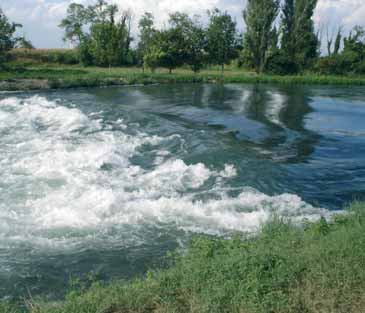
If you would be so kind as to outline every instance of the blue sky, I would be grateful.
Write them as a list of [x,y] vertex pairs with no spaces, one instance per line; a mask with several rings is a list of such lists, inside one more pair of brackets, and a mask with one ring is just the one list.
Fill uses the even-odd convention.
[[[41,48],[64,47],[68,46],[62,40],[62,32],[58,27],[60,20],[65,16],[68,5],[72,2],[77,2],[85,4],[91,4],[94,0],[0,0],[0,6],[11,20],[22,23],[24,27],[22,31],[33,43],[37,47]],[[176,11],[182,11],[192,14],[197,14],[204,15],[207,9],[217,7],[227,11],[236,18],[240,28],[244,28],[242,20],[241,12],[245,4],[245,0],[112,0],[112,2],[117,4],[123,9],[131,9],[134,16],[133,32],[136,33],[136,27],[139,17],[143,12],[148,11],[153,13],[156,19],[157,24],[161,26],[166,22],[169,13]],[[323,30],[324,36],[326,27],[323,25],[329,25],[330,32],[341,24],[347,30],[358,24],[359,25],[365,26],[365,0],[319,0],[314,19],[318,28]]]

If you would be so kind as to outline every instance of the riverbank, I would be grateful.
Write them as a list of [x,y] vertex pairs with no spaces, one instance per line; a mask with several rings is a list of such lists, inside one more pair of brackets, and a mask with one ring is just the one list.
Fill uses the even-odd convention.
[[154,84],[179,83],[263,83],[295,85],[301,84],[314,85],[346,85],[350,86],[357,85],[365,85],[365,77],[335,76],[300,75],[296,76],[258,75],[229,67],[223,75],[219,70],[205,70],[199,73],[195,74],[187,69],[177,69],[171,74],[167,73],[166,70],[159,70],[154,73],[148,72],[144,72],[139,68],[113,68],[109,69],[93,67],[67,66],[51,64],[29,65],[22,65],[16,64],[9,67],[7,71],[0,72],[0,91],[46,90],[51,89],[60,89],[84,87],[92,87],[122,85],[134,85],[139,84],[143,85]]
[[[110,313],[139,312],[189,312],[210,313],[235,312],[239,313],[274,312],[293,312],[302,313],[329,312],[333,313],[348,312],[360,313],[365,306],[365,213],[365,203],[355,203],[348,210],[347,214],[334,216],[329,223],[323,219],[314,223],[306,223],[300,228],[278,218],[263,226],[255,238],[237,238],[228,240],[205,237],[195,239],[186,253],[173,256],[169,269],[148,272],[147,277],[129,282],[116,281],[107,284],[93,283],[86,288],[84,284],[75,285],[63,301],[50,303],[32,299],[28,303],[29,311],[35,313],[55,313],[106,312]],[[14,308],[3,304],[0,308],[0,313],[14,313]]]

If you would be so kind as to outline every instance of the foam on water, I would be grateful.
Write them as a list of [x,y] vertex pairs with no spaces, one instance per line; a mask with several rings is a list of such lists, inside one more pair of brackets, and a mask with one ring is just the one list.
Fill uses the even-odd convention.
[[[166,142],[182,138],[178,135],[165,138],[145,133],[137,129],[135,124],[129,125],[122,120],[106,125],[98,118],[99,114],[86,115],[78,109],[67,107],[38,96],[25,99],[11,97],[0,101],[0,170],[2,177],[0,184],[0,248],[25,243],[39,246],[80,244],[84,241],[97,240],[99,235],[107,240],[115,240],[116,234],[107,230],[116,228],[122,233],[130,233],[131,226],[138,234],[147,224],[159,227],[167,226],[186,231],[223,235],[235,231],[253,231],[274,212],[297,219],[306,218],[312,219],[327,214],[326,210],[315,208],[301,200],[298,196],[286,194],[271,197],[248,187],[232,190],[224,184],[238,175],[234,166],[226,164],[219,168],[212,168],[202,163],[189,164],[175,157],[166,147]],[[142,148],[154,153],[155,161],[147,168],[134,164],[132,158],[141,154]]]

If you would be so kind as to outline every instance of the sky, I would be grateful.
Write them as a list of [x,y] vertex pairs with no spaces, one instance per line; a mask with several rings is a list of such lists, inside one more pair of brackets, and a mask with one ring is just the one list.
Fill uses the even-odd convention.
[[[0,0],[0,6],[11,21],[23,24],[23,28],[19,33],[25,35],[38,48],[58,48],[67,47],[67,44],[62,41],[63,32],[58,26],[61,20],[66,14],[67,7],[72,2],[76,2],[84,4],[93,4],[96,0]],[[239,28],[244,29],[242,17],[242,11],[245,6],[245,0],[111,0],[111,2],[119,5],[122,10],[131,9],[133,13],[134,21],[132,27],[133,34],[137,35],[137,25],[139,17],[146,11],[153,13],[157,26],[161,27],[166,23],[169,13],[177,11],[185,12],[192,15],[197,14],[204,16],[207,10],[216,7],[229,12],[236,20]],[[355,25],[360,25],[365,26],[365,0],[319,0],[316,10],[314,18],[317,27],[322,30],[324,38],[327,32],[326,29],[328,24],[329,34],[335,31],[340,25],[344,27],[345,31],[349,30]]]

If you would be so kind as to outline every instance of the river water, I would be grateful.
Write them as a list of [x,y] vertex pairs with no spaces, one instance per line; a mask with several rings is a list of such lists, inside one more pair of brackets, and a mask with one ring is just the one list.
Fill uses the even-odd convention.
[[51,297],[61,296],[71,277],[82,277],[91,272],[97,279],[128,278],[142,274],[147,268],[161,265],[168,250],[184,247],[193,234],[206,234],[228,237],[237,232],[253,232],[274,213],[297,220],[317,218],[330,215],[355,199],[365,199],[365,88],[260,86],[250,85],[175,85],[69,90],[51,92],[0,94],[0,298],[42,294]]

